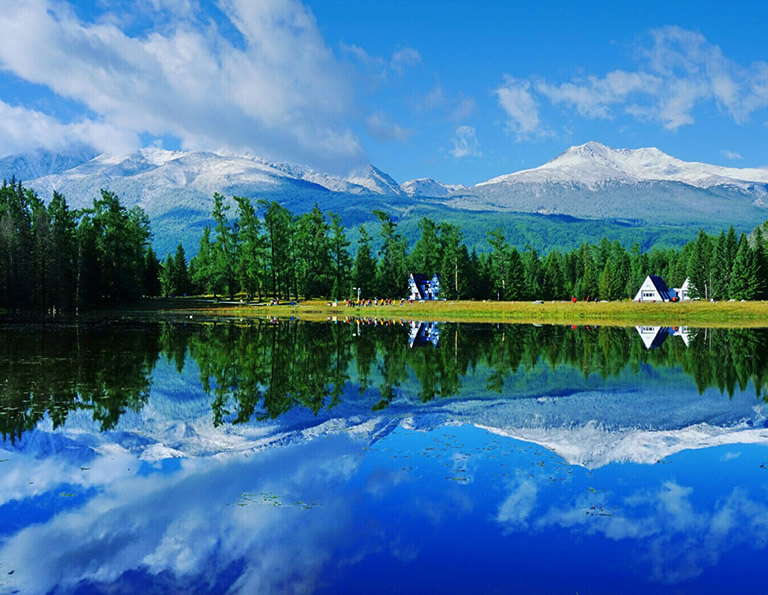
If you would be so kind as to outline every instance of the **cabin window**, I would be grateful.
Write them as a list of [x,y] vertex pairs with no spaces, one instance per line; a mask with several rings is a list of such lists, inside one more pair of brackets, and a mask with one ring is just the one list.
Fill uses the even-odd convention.
[[642,297],[647,298],[651,298],[655,297],[655,292],[651,291],[643,291],[642,293]]

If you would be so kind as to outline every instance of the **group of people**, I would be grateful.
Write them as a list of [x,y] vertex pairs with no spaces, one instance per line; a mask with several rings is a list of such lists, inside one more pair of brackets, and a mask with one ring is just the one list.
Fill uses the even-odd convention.
[[[374,298],[372,299],[355,300],[351,299],[346,300],[346,307],[354,307],[389,306],[394,304],[398,301],[390,298],[381,300]],[[399,301],[399,305],[403,305],[406,299],[402,298]],[[409,304],[413,302],[413,300],[409,300]],[[334,306],[338,304],[335,301]]]

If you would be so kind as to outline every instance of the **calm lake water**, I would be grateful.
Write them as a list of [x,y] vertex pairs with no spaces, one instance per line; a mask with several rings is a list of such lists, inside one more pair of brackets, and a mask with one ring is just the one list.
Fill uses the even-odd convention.
[[278,321],[230,322],[96,320],[75,325],[0,326],[0,592],[43,593],[158,592],[327,593],[350,592],[722,592],[765,591],[762,569],[768,537],[768,331],[455,324],[358,320],[318,323]]

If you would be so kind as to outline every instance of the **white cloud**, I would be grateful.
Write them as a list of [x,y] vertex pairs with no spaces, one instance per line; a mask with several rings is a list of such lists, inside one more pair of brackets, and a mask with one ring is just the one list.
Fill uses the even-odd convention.
[[539,116],[538,105],[531,92],[532,85],[530,81],[518,79],[509,76],[505,76],[504,84],[497,88],[494,92],[502,108],[508,116],[507,125],[510,131],[515,134],[518,141],[524,140],[532,136],[544,133]]
[[410,47],[406,47],[395,52],[390,61],[390,66],[392,70],[401,75],[407,67],[421,64],[421,57],[418,51]]
[[43,148],[55,151],[62,151],[75,146],[86,146],[101,151],[129,151],[139,147],[139,137],[132,131],[118,128],[107,123],[89,119],[84,119],[71,123],[63,123],[42,112],[17,106],[12,106],[0,100],[0,155],[31,151],[37,148]]
[[381,142],[398,141],[404,141],[409,138],[411,131],[394,122],[382,112],[378,111],[370,115],[366,120],[366,127],[370,135],[375,139]]
[[719,46],[712,44],[700,33],[673,26],[651,30],[649,46],[638,48],[638,67],[636,71],[615,70],[603,75],[590,75],[564,82],[554,82],[536,78],[524,79],[505,78],[505,82],[497,91],[501,105],[510,117],[510,128],[520,137],[524,138],[542,127],[538,116],[537,95],[545,97],[553,104],[573,108],[580,117],[606,119],[615,117],[615,110],[619,109],[640,120],[655,121],[671,131],[695,123],[694,109],[701,104],[710,102],[737,123],[746,123],[753,113],[768,107],[768,62],[761,61],[745,66],[727,58]]
[[463,125],[457,128],[452,139],[452,148],[449,152],[456,158],[461,158],[469,156],[480,156],[482,155],[479,149],[479,143],[477,138],[475,129],[471,126]]
[[739,153],[728,149],[724,149],[720,152],[726,159],[733,160],[742,160],[743,156]]
[[[99,121],[133,134],[172,135],[180,138],[184,148],[246,149],[273,157],[339,169],[362,161],[362,147],[343,121],[352,108],[353,91],[341,66],[326,46],[311,12],[297,0],[271,0],[255,3],[244,0],[224,0],[218,5],[242,38],[237,44],[225,38],[213,23],[201,23],[182,16],[163,30],[132,37],[112,22],[82,23],[67,4],[43,0],[6,5],[0,15],[0,25],[7,32],[0,47],[0,66],[30,82],[45,85],[59,95],[82,103]],[[157,1],[158,7],[170,4]]]
[[628,96],[637,93],[652,93],[660,85],[660,78],[643,73],[631,73],[618,70],[607,74],[602,78],[591,76],[584,81],[565,83],[558,85],[549,84],[543,81],[537,81],[535,85],[536,90],[545,96],[554,104],[563,103],[572,105],[580,115],[593,118],[610,118],[609,105],[625,102]]

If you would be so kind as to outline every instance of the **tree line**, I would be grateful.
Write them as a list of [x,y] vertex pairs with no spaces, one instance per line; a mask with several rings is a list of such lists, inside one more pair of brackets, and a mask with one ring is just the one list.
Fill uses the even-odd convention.
[[0,186],[0,308],[35,311],[44,313],[73,311],[77,309],[112,303],[122,303],[138,299],[142,295],[159,294],[158,276],[160,265],[150,245],[150,222],[141,207],[125,208],[114,193],[102,190],[89,209],[71,210],[63,196],[55,191],[48,206],[32,191],[13,180]]
[[752,236],[737,236],[733,226],[714,237],[701,230],[696,238],[679,249],[656,248],[644,253],[636,242],[630,249],[605,237],[597,244],[585,243],[571,252],[552,251],[542,257],[528,245],[523,251],[508,243],[501,228],[488,232],[486,250],[468,249],[459,226],[423,218],[419,223],[419,237],[410,249],[395,220],[382,211],[374,211],[380,225],[375,238],[364,225],[360,227],[354,254],[339,215],[322,213],[316,205],[310,212],[297,216],[278,203],[233,196],[236,214],[228,218],[229,206],[222,195],[215,194],[212,217],[216,225],[204,229],[197,256],[187,265],[182,246],[163,263],[162,284],[165,294],[204,293],[233,296],[242,292],[248,299],[318,297],[341,299],[356,297],[358,287],[362,297],[399,298],[406,295],[409,272],[440,276],[440,296],[447,299],[503,300],[564,299],[588,299],[617,300],[634,298],[647,274],[661,275],[671,287],[679,287],[690,278],[691,296],[707,299],[768,299],[768,245],[759,227]]
[[51,312],[133,301],[142,296],[208,294],[227,296],[244,295],[247,299],[325,297],[340,299],[356,297],[358,287],[361,297],[398,298],[406,296],[408,273],[440,274],[440,298],[490,300],[581,299],[621,300],[634,297],[647,274],[661,275],[671,287],[680,287],[688,277],[693,297],[708,299],[768,299],[768,244],[760,226],[750,235],[737,236],[733,227],[714,237],[701,230],[696,238],[679,249],[656,248],[644,253],[636,243],[629,249],[604,237],[598,244],[585,243],[571,252],[552,251],[542,256],[529,246],[519,249],[508,242],[500,228],[489,232],[484,250],[468,249],[459,226],[423,218],[419,223],[419,236],[411,247],[400,231],[397,222],[383,211],[375,211],[379,229],[360,226],[354,248],[338,214],[321,212],[316,204],[310,212],[297,216],[275,201],[213,195],[212,226],[204,228],[197,255],[188,262],[182,245],[160,263],[150,244],[150,220],[140,207],[126,208],[114,193],[103,190],[88,209],[71,210],[62,194],[55,193],[47,206],[34,192],[13,181],[0,187],[0,308]]

